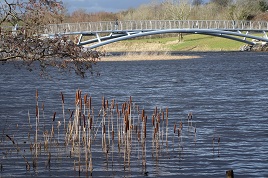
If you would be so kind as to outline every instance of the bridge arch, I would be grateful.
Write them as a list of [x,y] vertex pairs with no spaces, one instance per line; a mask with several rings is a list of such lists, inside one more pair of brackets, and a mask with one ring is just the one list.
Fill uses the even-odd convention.
[[[163,29],[161,30],[154,30],[142,31],[144,30],[136,31],[116,31],[112,32],[109,36],[101,37],[99,37],[97,32],[95,33],[91,33],[91,35],[96,35],[96,38],[91,40],[83,41],[80,40],[78,44],[80,45],[93,44],[88,47],[88,48],[92,49],[105,45],[116,42],[133,38],[151,35],[163,34],[168,33],[183,33],[196,34],[200,34],[214,36],[225,38],[241,42],[252,45],[256,44],[255,43],[255,42],[247,40],[246,41],[247,38],[268,42],[268,38],[265,38],[241,33],[240,31],[234,32],[236,31],[229,31],[213,29]],[[86,33],[81,33],[81,35],[80,39],[82,39],[82,36],[87,36],[90,34]]]

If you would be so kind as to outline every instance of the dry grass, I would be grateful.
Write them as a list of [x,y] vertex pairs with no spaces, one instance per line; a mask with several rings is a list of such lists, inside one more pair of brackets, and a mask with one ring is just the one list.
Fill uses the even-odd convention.
[[171,39],[166,42],[160,40],[164,40],[165,39],[151,40],[143,40],[145,39],[126,41],[121,41],[110,44],[97,48],[98,51],[101,51],[107,54],[111,53],[112,52],[118,52],[122,51],[126,54],[118,56],[114,56],[110,55],[102,57],[100,61],[125,61],[146,60],[178,60],[189,59],[200,58],[200,56],[186,55],[172,55],[167,51],[171,51],[169,46],[178,44],[180,42],[176,38],[172,39]]
[[121,42],[117,42],[103,46],[97,49],[99,50],[108,52],[121,51],[130,52],[137,51],[141,52],[150,51],[169,51],[169,49],[162,44],[160,43],[153,42],[149,43],[141,41],[130,41],[132,42],[126,41],[119,41]]
[[106,56],[101,58],[100,61],[130,61],[153,60],[180,60],[191,59],[200,58],[200,56],[196,56],[178,55],[162,54],[155,54],[142,53],[138,54],[127,54],[119,56]]

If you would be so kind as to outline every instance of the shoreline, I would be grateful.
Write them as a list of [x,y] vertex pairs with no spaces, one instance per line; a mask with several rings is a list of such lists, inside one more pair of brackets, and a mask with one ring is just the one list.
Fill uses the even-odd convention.
[[201,58],[201,56],[195,55],[181,55],[177,56],[171,55],[118,55],[116,56],[105,56],[100,58],[99,62],[106,61],[142,61],[165,60],[181,60],[194,59]]
[[107,61],[136,61],[155,60],[182,60],[195,59],[202,58],[204,54],[213,53],[240,53],[244,51],[196,51],[192,52],[186,51],[175,51],[165,52],[161,51],[157,52],[151,51],[143,52],[134,51],[132,52],[111,52],[105,53],[108,55],[103,56],[102,55],[98,61],[98,62]]

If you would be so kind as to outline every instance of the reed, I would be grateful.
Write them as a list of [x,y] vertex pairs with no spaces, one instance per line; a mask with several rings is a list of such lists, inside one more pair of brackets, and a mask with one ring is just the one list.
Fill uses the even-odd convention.
[[64,129],[66,129],[66,123],[65,125],[66,121],[65,114],[64,101],[64,96],[62,92],[61,93],[62,107],[63,121],[64,119],[63,126],[64,124]]
[[[161,156],[166,156],[167,152],[172,154],[172,149],[169,148],[169,142],[173,143],[173,152],[175,155],[174,149],[175,145],[179,145],[179,150],[183,150],[182,144],[183,138],[188,134],[184,134],[184,130],[183,122],[169,116],[169,108],[163,110],[159,107],[154,108],[151,116],[137,105],[133,102],[133,98],[129,97],[128,101],[119,104],[114,99],[110,102],[103,96],[100,104],[101,108],[96,113],[92,104],[92,97],[86,94],[82,96],[82,90],[76,90],[75,97],[74,108],[69,110],[69,117],[65,109],[66,102],[61,91],[61,97],[62,117],[55,110],[48,126],[44,122],[42,134],[39,133],[40,129],[39,102],[38,92],[36,89],[35,126],[35,133],[34,138],[30,138],[31,124],[30,113],[28,110],[28,123],[30,127],[28,134],[28,139],[33,143],[30,149],[33,150],[33,169],[37,169],[39,155],[46,155],[45,162],[45,168],[50,168],[52,166],[51,162],[53,155],[64,151],[59,148],[65,148],[66,155],[69,155],[70,164],[73,164],[74,172],[78,171],[80,177],[84,171],[92,176],[94,172],[94,155],[97,149],[105,156],[106,167],[114,166],[115,157],[124,170],[131,170],[132,162],[136,162],[134,166],[140,163],[143,174],[147,173],[148,157],[152,156],[158,166]],[[194,139],[196,144],[197,131],[196,133],[196,124],[193,128],[193,114],[189,113],[187,117],[188,127],[188,131],[192,130],[194,133]],[[8,135],[6,137],[10,140],[15,147],[19,150],[14,139]],[[23,154],[27,171],[29,171],[30,164]],[[220,148],[220,136],[218,139],[218,156]],[[45,119],[44,110],[44,104],[42,106],[43,116]],[[43,143],[43,153],[41,149],[41,139]],[[214,136],[213,138],[213,153],[214,151]],[[147,123],[148,117],[152,119]],[[172,125],[173,127],[173,137],[172,134]],[[175,134],[178,136],[176,140]]]
[[220,157],[220,137],[218,137],[218,157]]
[[174,139],[176,132],[176,121],[174,124],[174,128],[173,131],[174,129],[173,134],[173,152],[174,150]]

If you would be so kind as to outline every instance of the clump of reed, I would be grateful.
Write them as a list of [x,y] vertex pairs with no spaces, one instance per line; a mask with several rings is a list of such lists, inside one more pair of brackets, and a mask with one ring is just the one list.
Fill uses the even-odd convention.
[[[100,105],[100,109],[93,108],[92,97],[87,94],[83,95],[81,90],[76,90],[74,102],[75,107],[69,112],[69,116],[66,114],[64,94],[60,92],[61,100],[62,114],[58,114],[54,110],[52,117],[48,123],[41,125],[40,109],[43,111],[43,118],[45,121],[44,106],[44,102],[40,108],[38,91],[36,89],[36,98],[35,127],[32,126],[30,115],[28,112],[28,119],[29,131],[28,133],[29,149],[32,154],[33,163],[32,167],[35,172],[40,165],[37,158],[42,155],[46,155],[45,168],[50,168],[58,155],[64,150],[73,165],[75,171],[78,171],[79,177],[83,171],[88,175],[94,175],[94,152],[100,148],[105,160],[107,167],[113,167],[115,163],[115,157],[117,164],[121,165],[124,170],[130,169],[133,162],[141,165],[143,174],[147,174],[147,160],[150,155],[157,163],[161,157],[165,157],[171,152],[178,150],[183,153],[183,138],[187,136],[184,132],[191,132],[194,137],[194,142],[197,143],[196,134],[196,127],[193,126],[193,114],[189,113],[187,119],[177,119],[169,117],[169,108],[164,109],[156,107],[149,118],[145,109],[140,109],[139,105],[136,104],[131,97],[126,101],[121,104],[117,103],[114,99],[109,100],[103,97]],[[19,146],[16,144],[15,139],[7,135],[8,138],[19,152]],[[22,156],[25,161],[27,171],[31,170],[30,165],[23,152]],[[173,150],[171,150],[169,144],[172,138]],[[172,126],[174,126],[173,135],[173,139],[172,136]],[[188,127],[187,131],[184,131],[184,127]],[[151,124],[147,119],[151,118]],[[34,138],[31,137],[34,132]],[[1,171],[3,166],[1,162]]]

